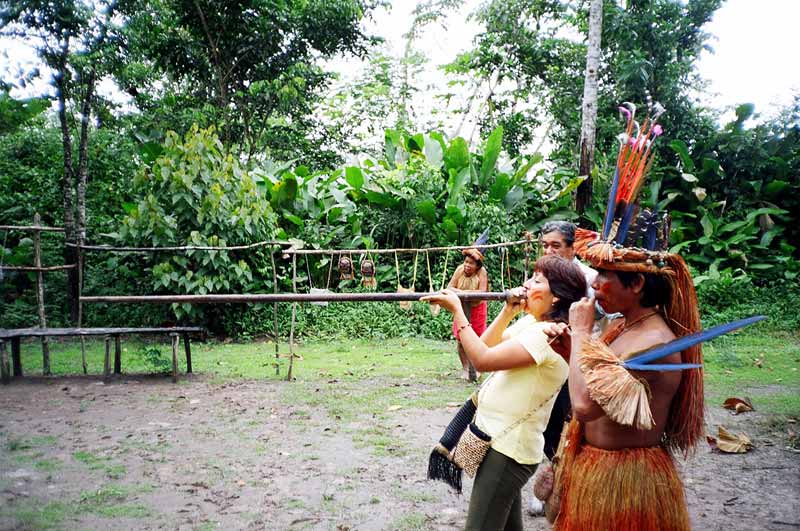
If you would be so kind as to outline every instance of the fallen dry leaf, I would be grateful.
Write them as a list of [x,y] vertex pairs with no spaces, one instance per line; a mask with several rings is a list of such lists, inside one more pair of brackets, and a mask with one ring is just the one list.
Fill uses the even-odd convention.
[[759,357],[754,360],[754,365],[759,368],[761,368],[763,364],[764,359],[764,355],[762,353]]
[[745,397],[744,399],[732,397],[725,400],[722,406],[727,409],[732,410],[737,414],[738,414],[755,410],[749,397]]
[[396,411],[402,409],[403,406],[401,405],[392,405],[387,408],[388,411]]
[[[748,436],[744,434],[732,434],[722,426],[719,426],[717,439],[707,436],[707,439],[712,447],[712,449],[716,449],[724,453],[745,453],[752,449],[754,446]],[[714,440],[713,445],[711,440]]]

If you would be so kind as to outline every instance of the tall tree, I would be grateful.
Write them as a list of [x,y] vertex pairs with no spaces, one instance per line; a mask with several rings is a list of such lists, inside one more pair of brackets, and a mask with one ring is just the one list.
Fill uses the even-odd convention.
[[320,65],[321,60],[344,54],[364,54],[371,39],[362,32],[360,22],[375,6],[378,0],[226,0],[125,0],[120,6],[127,18],[124,53],[120,58],[119,84],[134,97],[139,108],[163,119],[164,128],[187,129],[194,122],[217,125],[224,145],[241,145],[250,155],[266,150],[268,155],[283,157],[321,150],[325,140],[316,136],[314,114],[320,91],[331,77]]
[[[115,43],[114,30],[115,2],[69,0],[54,2],[36,0],[0,1],[0,34],[32,43],[36,47],[39,57],[49,69],[40,73],[49,77],[53,86],[62,138],[63,152],[63,172],[62,187],[66,244],[64,254],[67,263],[78,263],[77,245],[82,244],[86,237],[86,192],[88,176],[88,143],[90,131],[90,121],[97,80],[105,73],[103,57]],[[68,294],[70,318],[74,322],[78,321],[79,276],[75,268],[68,271]],[[80,125],[75,125],[75,114],[79,117]],[[38,70],[28,75],[39,75]],[[77,160],[74,151],[77,143]]]
[[594,162],[594,156],[596,132],[598,86],[598,73],[600,62],[603,0],[591,0],[589,16],[586,64],[582,109],[582,119],[580,145],[579,175],[587,177],[579,186],[576,193],[576,210],[581,215],[591,202],[592,194],[592,170]]
[[[530,133],[543,121],[552,122],[550,141],[552,146],[551,160],[562,167],[574,167],[581,134],[581,88],[584,84],[587,54],[586,44],[572,35],[589,35],[589,22],[587,0],[577,3],[564,0],[491,0],[479,10],[478,18],[486,23],[486,31],[476,37],[474,47],[457,61],[460,71],[472,76],[476,82],[513,81],[518,88],[511,92],[498,90],[489,96],[491,113],[480,124],[485,133],[502,123],[510,139],[517,136],[523,149],[531,140]],[[622,5],[615,0],[603,0],[601,47],[598,76],[595,153],[616,153],[619,124],[617,108],[622,101],[645,102],[649,97],[663,104],[667,111],[661,120],[665,133],[663,141],[656,146],[659,161],[670,163],[678,161],[668,145],[673,138],[702,138],[714,133],[713,118],[695,103],[693,91],[704,84],[696,68],[696,61],[707,46],[708,35],[703,28],[724,0],[629,0]],[[527,96],[530,102],[527,112],[512,104],[519,95]]]

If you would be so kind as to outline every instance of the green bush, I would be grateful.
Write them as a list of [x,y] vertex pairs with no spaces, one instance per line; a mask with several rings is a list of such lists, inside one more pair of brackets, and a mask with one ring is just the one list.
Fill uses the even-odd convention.
[[758,286],[748,277],[735,278],[729,275],[721,275],[719,279],[703,281],[697,288],[703,325],[707,328],[711,326],[754,315],[766,315],[768,320],[757,325],[765,330],[777,330],[800,333],[800,314],[795,306],[800,298],[800,284],[795,281],[776,281],[768,285]]

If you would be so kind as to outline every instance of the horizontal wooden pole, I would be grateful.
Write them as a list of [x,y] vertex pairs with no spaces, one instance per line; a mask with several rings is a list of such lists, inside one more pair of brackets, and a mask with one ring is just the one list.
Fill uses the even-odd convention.
[[13,271],[22,271],[43,272],[63,270],[72,269],[77,266],[74,264],[68,264],[66,265],[62,265],[46,267],[20,266],[6,266],[0,265],[0,269],[4,270]]
[[182,327],[147,327],[141,328],[127,327],[105,328],[33,328],[11,329],[0,329],[0,339],[6,339],[20,337],[55,337],[117,335],[150,334],[195,333],[204,333],[205,329],[201,327],[192,327],[184,326]]
[[[423,248],[363,249],[287,249],[282,251],[283,254],[288,255],[294,254],[301,255],[331,255],[354,254],[358,255],[369,254],[417,253],[430,252],[440,252],[453,250],[457,251],[474,248],[474,245],[466,246],[433,247]],[[519,240],[517,241],[480,245],[480,249],[488,249],[510,247],[528,244],[535,243],[535,240]]]
[[245,245],[231,246],[179,246],[157,247],[117,247],[106,245],[78,245],[69,241],[66,245],[72,247],[78,247],[83,250],[90,251],[123,252],[167,252],[197,250],[200,251],[228,251],[247,250],[267,246],[290,246],[293,242],[285,241],[274,241],[270,240]]
[[35,226],[22,226],[4,225],[0,225],[0,230],[11,230],[33,232],[37,231],[46,232],[63,232],[66,230],[61,227]]
[[[161,304],[184,303],[201,304],[248,303],[303,302],[384,302],[417,301],[422,297],[434,294],[439,292],[430,292],[380,293],[288,293],[266,294],[220,294],[198,295],[160,295],[138,296],[81,296],[80,301],[86,303],[138,303]],[[511,293],[507,290],[503,292],[458,292],[460,300],[469,301],[496,300],[506,301],[512,297]]]

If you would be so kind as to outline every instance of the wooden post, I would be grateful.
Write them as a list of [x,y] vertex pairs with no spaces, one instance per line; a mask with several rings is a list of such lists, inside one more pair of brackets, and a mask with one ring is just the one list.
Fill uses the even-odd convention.
[[[280,364],[279,363],[279,339],[278,316],[278,304],[276,301],[273,305],[273,332],[275,344],[275,371],[276,376],[279,375]],[[273,293],[277,294],[278,290],[278,280],[275,260],[274,257],[274,252],[270,251],[270,255],[273,273]]]
[[177,358],[179,335],[176,333],[171,333],[172,347],[172,382],[177,384],[178,378],[178,363]]
[[110,343],[111,339],[110,336],[105,336],[105,343],[104,366],[104,380],[108,381],[110,377]]
[[[47,328],[44,301],[44,286],[43,273],[41,270],[37,272],[37,301],[39,320],[39,326],[42,328]],[[51,375],[49,344],[47,337],[43,336],[41,338],[43,362],[43,375]],[[34,229],[34,265],[38,268],[42,268],[41,259],[41,245],[40,230]],[[39,227],[41,224],[41,219],[39,213],[34,214],[34,227]]]
[[120,335],[116,334],[118,335],[114,335],[115,346],[114,369],[114,374],[121,374],[121,340]]
[[20,343],[21,339],[19,337],[11,338],[11,350],[12,354],[13,374],[14,377],[23,377],[23,370],[21,360],[21,350]]
[[10,368],[7,357],[5,346],[5,342],[2,340],[0,340],[0,380],[4,384],[8,384],[10,381]]
[[191,347],[190,346],[190,338],[188,333],[184,333],[182,334],[185,352],[187,367],[187,373],[192,373]]
[[[286,379],[288,381],[292,381],[292,375],[294,355],[294,335],[297,303],[293,301],[292,308],[289,342],[289,362]],[[292,257],[292,282],[293,292],[297,292],[296,285],[296,253]]]
[[532,236],[530,232],[526,231],[524,235],[525,235],[526,242],[524,246],[525,258],[525,270],[523,278],[523,284],[527,281],[530,268],[530,248],[531,236]]
[[[83,322],[83,303],[82,298],[83,276],[83,270],[84,264],[83,260],[82,241],[80,246],[76,247],[77,268],[78,285],[77,288],[78,293],[77,310],[77,327],[81,329]],[[80,336],[82,368],[84,375],[88,374],[86,357],[85,340],[84,336]],[[115,370],[116,368],[116,357],[115,359]]]

